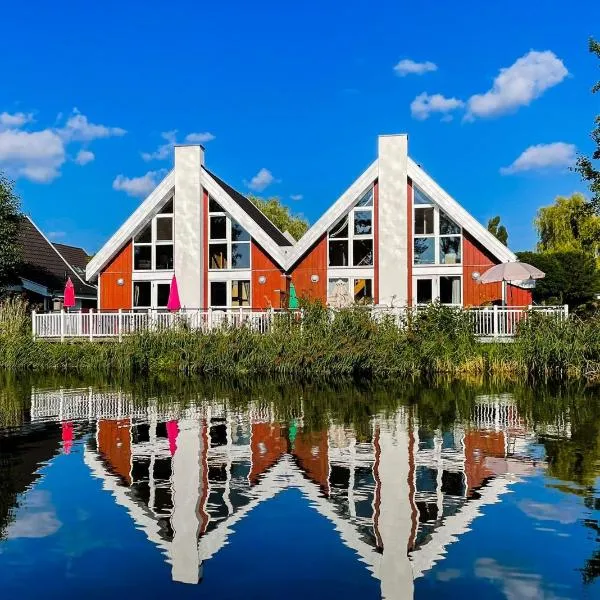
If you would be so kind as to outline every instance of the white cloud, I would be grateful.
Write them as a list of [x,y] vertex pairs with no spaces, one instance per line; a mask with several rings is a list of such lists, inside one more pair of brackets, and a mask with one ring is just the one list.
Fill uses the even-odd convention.
[[95,156],[93,152],[87,150],[81,149],[75,158],[76,163],[82,166],[94,160]]
[[63,140],[53,131],[48,129],[34,132],[30,132],[12,129],[0,132],[0,167],[16,178],[23,177],[39,183],[48,183],[60,175],[60,168],[65,161],[65,151]]
[[576,146],[563,142],[556,142],[554,143],[533,145],[524,150],[521,154],[510,166],[499,169],[502,174],[507,175],[525,171],[549,169],[555,169],[566,168],[573,165],[576,159]]
[[112,137],[119,137],[125,135],[126,131],[119,127],[112,127],[91,123],[86,116],[80,113],[77,109],[73,109],[71,116],[67,119],[66,124],[61,128],[56,130],[66,142],[75,141],[91,141],[97,139]]
[[170,131],[162,132],[161,136],[165,141],[165,143],[160,145],[155,152],[145,152],[141,154],[144,161],[159,160],[163,160],[169,157],[176,142],[176,138],[177,130],[172,130]]
[[421,75],[428,72],[435,72],[438,68],[436,64],[430,61],[420,62],[416,62],[410,59],[402,59],[393,67],[396,74],[402,77],[411,74]]
[[55,241],[63,238],[66,236],[66,232],[62,231],[51,231],[47,233],[47,237],[52,241]]
[[11,114],[3,111],[0,115],[0,126],[10,128],[16,128],[21,127],[26,124],[33,121],[33,113],[27,113],[19,112]]
[[517,60],[514,64],[507,68],[503,68],[494,80],[493,87],[484,94],[473,95],[468,101],[468,108],[467,119],[471,120],[477,117],[492,117],[515,111],[521,106],[529,105],[532,101],[542,95],[544,91],[558,84],[568,75],[568,71],[562,61],[551,51],[538,52],[533,50]]
[[215,139],[215,137],[212,133],[208,132],[203,132],[201,133],[189,133],[185,138],[186,143],[199,144],[205,143]]
[[251,189],[255,191],[262,191],[270,185],[277,181],[269,170],[265,168],[261,168],[257,174],[246,184]]
[[433,113],[441,113],[445,115],[444,120],[448,120],[449,113],[464,106],[463,102],[456,98],[447,98],[440,94],[429,95],[428,93],[424,92],[414,99],[410,106],[412,116],[419,120],[425,120]]
[[116,177],[112,185],[113,189],[119,191],[123,191],[130,196],[137,197],[145,197],[157,186],[164,173],[162,169],[157,171],[149,171],[144,176],[129,178],[121,174]]
[[55,508],[51,501],[51,497],[48,491],[32,490],[26,495],[22,506],[19,507],[14,522],[10,523],[6,529],[6,535],[7,539],[27,538],[42,538],[50,536],[56,533],[62,527],[62,522],[58,520]]
[[294,194],[290,196],[290,199],[293,201],[300,201],[303,199],[303,195],[301,194]]

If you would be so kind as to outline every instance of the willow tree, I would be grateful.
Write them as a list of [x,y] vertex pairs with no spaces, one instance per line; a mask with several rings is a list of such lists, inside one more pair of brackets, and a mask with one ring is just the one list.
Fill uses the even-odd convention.
[[274,197],[268,199],[264,199],[256,196],[250,196],[249,198],[255,206],[259,208],[271,222],[283,232],[287,231],[295,240],[299,240],[308,229],[309,225],[308,221],[301,216],[292,214],[290,208],[282,203],[278,198]]

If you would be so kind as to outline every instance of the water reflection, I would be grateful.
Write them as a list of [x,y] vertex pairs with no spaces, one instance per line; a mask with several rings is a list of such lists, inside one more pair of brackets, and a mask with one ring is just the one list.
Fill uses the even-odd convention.
[[[38,464],[49,464],[58,451],[66,460],[81,461],[152,546],[159,550],[170,567],[170,580],[192,586],[201,583],[211,560],[228,545],[234,546],[244,520],[257,508],[289,489],[299,491],[310,506],[333,526],[336,536],[379,583],[381,598],[411,598],[419,581],[435,569],[437,585],[461,577],[461,570],[443,564],[453,545],[477,526],[475,522],[518,483],[548,470],[562,475],[562,487],[569,478],[569,446],[574,435],[570,418],[562,411],[551,421],[533,424],[522,416],[512,396],[505,394],[479,395],[464,414],[446,424],[426,418],[426,408],[404,404],[370,415],[357,427],[331,415],[315,424],[301,401],[283,414],[277,404],[262,400],[235,406],[223,399],[186,404],[136,401],[126,392],[86,389],[32,390],[27,429],[20,431],[21,445],[3,455],[12,457],[1,467],[11,490],[0,493],[4,501],[0,515],[0,538],[36,537],[32,522],[51,536],[62,524],[48,500],[48,493],[31,486],[39,475]],[[511,571],[492,558],[481,556],[474,565],[474,576],[483,581],[504,582],[511,580]],[[518,506],[536,521],[564,519],[564,512],[548,515],[548,505],[532,502]],[[574,492],[593,504],[598,502],[588,473],[587,481],[572,481]],[[591,582],[598,571],[598,552],[587,560],[583,573]],[[3,452],[18,438],[15,434],[3,438]],[[21,494],[27,511],[16,512],[17,494]],[[597,521],[589,517],[586,527],[598,534]],[[581,509],[577,506],[573,520],[580,519]],[[546,440],[548,452],[540,443]]]

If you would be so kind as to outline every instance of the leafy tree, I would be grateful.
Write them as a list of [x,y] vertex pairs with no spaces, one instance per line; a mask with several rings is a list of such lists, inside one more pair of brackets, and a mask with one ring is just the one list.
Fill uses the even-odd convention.
[[500,216],[496,216],[489,219],[487,226],[488,231],[492,233],[501,243],[507,246],[508,240],[508,234],[507,230],[505,226],[500,224]]
[[308,221],[301,216],[292,214],[289,207],[284,205],[277,197],[266,199],[254,196],[249,196],[249,198],[271,221],[275,225],[283,232],[288,231],[298,241],[308,229],[309,225]]
[[600,272],[597,268],[594,258],[588,253],[578,250],[570,250],[561,252],[521,252],[517,253],[519,260],[537,267],[546,274],[545,279],[537,280],[533,295],[534,301],[538,303],[558,304],[567,304],[572,308],[576,308],[594,300],[596,293],[600,292]]
[[578,192],[569,197],[558,196],[553,205],[540,208],[534,221],[539,237],[537,248],[539,252],[555,252],[582,251],[596,258],[600,258],[600,216],[593,214],[585,197]]
[[4,287],[13,280],[16,268],[20,262],[21,254],[18,237],[21,219],[20,206],[20,202],[18,197],[14,191],[13,183],[0,173],[0,287]]
[[[590,135],[595,144],[595,149],[592,154],[591,158],[581,155],[577,159],[575,171],[579,173],[584,181],[588,182],[592,196],[590,204],[596,214],[600,214],[600,168],[595,167],[595,161],[600,160],[600,115],[595,116],[595,127]],[[600,43],[592,38],[589,41],[589,51],[600,59]],[[600,91],[600,80],[592,87],[592,93],[594,94]]]

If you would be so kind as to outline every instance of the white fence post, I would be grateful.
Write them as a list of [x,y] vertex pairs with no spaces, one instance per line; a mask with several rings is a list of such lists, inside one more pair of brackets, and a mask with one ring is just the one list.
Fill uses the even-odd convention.
[[499,323],[498,306],[494,304],[493,309],[493,337],[498,337],[499,331]]
[[94,322],[93,324],[94,311],[91,307],[89,313],[89,340],[93,342],[93,336]]
[[32,336],[34,340],[36,339],[37,331],[37,314],[36,309],[32,310]]
[[118,309],[118,337],[120,343],[122,340],[123,327],[122,318],[122,309]]
[[212,307],[209,307],[208,312],[208,331],[211,332],[212,332],[212,323],[213,311]]
[[565,320],[567,320],[569,316],[569,306],[570,305],[566,304],[563,306],[564,312],[564,316]]
[[77,336],[83,336],[83,314],[81,309],[80,308],[78,315],[78,325]]
[[64,333],[65,327],[65,313],[64,309],[61,309],[60,324],[60,341],[64,343],[65,337],[65,331]]

